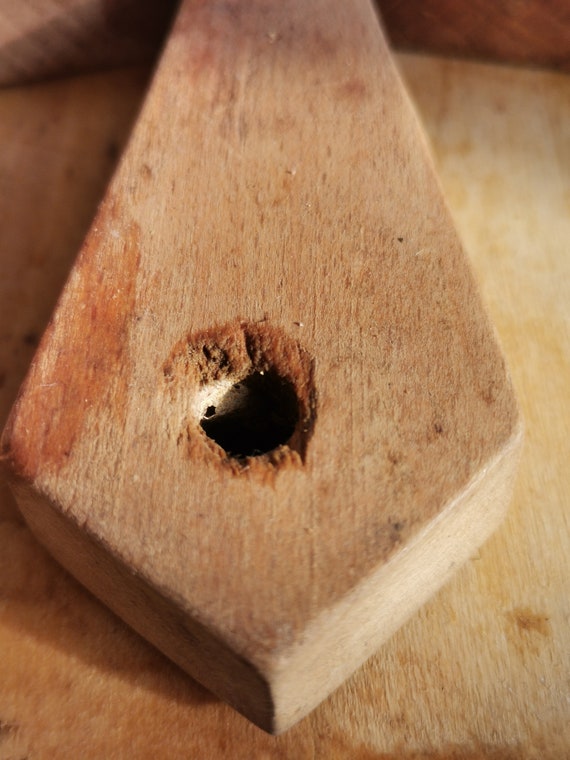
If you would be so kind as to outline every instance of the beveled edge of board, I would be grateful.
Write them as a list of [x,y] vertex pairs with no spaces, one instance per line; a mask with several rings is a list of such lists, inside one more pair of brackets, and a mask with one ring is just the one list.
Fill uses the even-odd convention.
[[523,443],[523,424],[520,416],[509,439],[493,459],[485,464],[460,493],[446,505],[430,523],[387,563],[383,563],[368,577],[363,579],[331,608],[309,623],[296,642],[284,651],[276,650],[259,663],[249,661],[153,585],[152,580],[132,571],[119,557],[111,553],[99,537],[90,534],[56,507],[47,496],[36,491],[18,472],[18,463],[10,456],[5,433],[1,463],[24,517],[33,534],[66,569],[108,607],[191,676],[263,730],[276,735],[287,730],[313,710],[371,656],[464,564],[501,524],[512,495]]

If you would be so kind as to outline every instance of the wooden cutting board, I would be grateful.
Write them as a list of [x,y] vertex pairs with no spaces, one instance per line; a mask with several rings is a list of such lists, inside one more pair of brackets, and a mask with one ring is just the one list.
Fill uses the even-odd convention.
[[[570,85],[562,76],[410,58],[401,61],[435,146],[444,185],[507,354],[527,423],[527,446],[517,496],[505,526],[444,591],[397,634],[371,661],[308,719],[278,740],[263,735],[182,675],[122,625],[55,566],[16,519],[8,497],[3,498],[0,537],[0,757],[151,757],[466,757],[564,757],[568,752],[568,562],[566,443],[569,409],[568,265],[564,247],[568,237],[568,116]],[[143,87],[138,73],[123,73],[2,94],[0,127],[9,150],[3,155],[2,234],[2,413],[6,411],[89,218]]]

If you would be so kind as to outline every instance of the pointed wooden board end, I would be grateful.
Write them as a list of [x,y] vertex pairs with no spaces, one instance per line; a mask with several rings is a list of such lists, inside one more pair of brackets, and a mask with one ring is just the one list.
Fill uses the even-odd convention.
[[520,421],[504,362],[440,192],[425,143],[369,3],[291,1],[283,3],[184,3],[127,149],[69,279],[4,433],[1,451],[22,511],[33,531],[63,565],[133,627],[206,686],[268,732],[283,732],[323,700],[429,597],[496,527],[509,501],[520,445]]

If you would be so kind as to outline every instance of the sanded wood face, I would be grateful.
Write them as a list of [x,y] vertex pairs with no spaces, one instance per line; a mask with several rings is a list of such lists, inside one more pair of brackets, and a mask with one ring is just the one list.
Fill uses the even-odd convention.
[[279,731],[294,723],[331,691],[437,588],[494,527],[508,502],[520,435],[516,408],[504,364],[440,192],[422,135],[392,63],[372,8],[365,2],[293,2],[184,4],[125,154],[76,263],[6,429],[3,445],[22,510],[35,532],[65,566],[131,624],[198,679],[268,731]]

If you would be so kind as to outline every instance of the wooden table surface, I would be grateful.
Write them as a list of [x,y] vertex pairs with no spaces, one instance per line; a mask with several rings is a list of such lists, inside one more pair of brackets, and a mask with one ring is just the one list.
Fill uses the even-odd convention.
[[[473,759],[570,758],[570,471],[568,467],[570,411],[570,78],[560,74],[415,56],[399,56],[401,68],[432,143],[445,192],[507,357],[526,423],[525,451],[514,500],[505,524],[456,577],[343,686],[306,719],[279,738],[267,736],[197,685],[129,630],[54,563],[22,524],[8,490],[0,483],[0,760],[59,758],[238,758]],[[0,423],[5,419],[65,277],[126,138],[144,91],[148,70],[136,69],[90,76],[0,92]]]

